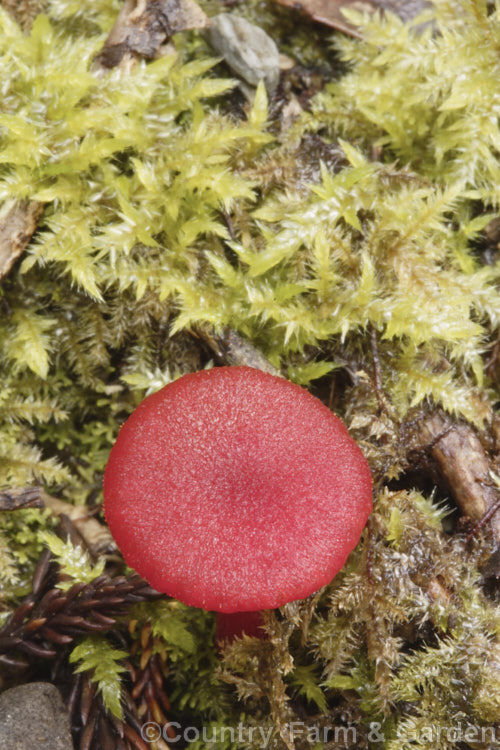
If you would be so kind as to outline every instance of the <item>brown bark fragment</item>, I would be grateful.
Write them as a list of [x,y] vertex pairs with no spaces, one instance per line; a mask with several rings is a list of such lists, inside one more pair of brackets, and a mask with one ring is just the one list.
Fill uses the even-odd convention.
[[40,202],[25,200],[21,201],[10,201],[4,205],[0,211],[0,280],[6,276],[29,242],[37,227],[38,221],[43,213],[44,205]]
[[[493,486],[490,474],[492,467],[489,459],[476,432],[467,424],[455,424],[441,413],[435,413],[420,423],[422,442],[430,446],[430,451],[439,468],[440,473],[463,514],[475,521],[480,521],[487,512],[496,505],[500,497],[498,490]],[[500,543],[500,512],[491,518],[491,526],[495,540]]]
[[209,19],[194,0],[125,0],[116,22],[96,60],[97,67],[108,69],[121,65],[125,65],[138,58],[152,59],[157,55],[161,47],[173,34],[184,30],[205,28],[209,23]]

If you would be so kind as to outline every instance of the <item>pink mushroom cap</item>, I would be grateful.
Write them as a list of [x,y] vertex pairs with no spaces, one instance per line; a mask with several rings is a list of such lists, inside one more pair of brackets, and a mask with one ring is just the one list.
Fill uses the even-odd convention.
[[223,367],[185,375],[144,400],[123,425],[111,451],[104,478],[105,514],[111,531],[128,564],[156,589],[191,605],[224,613],[274,608],[305,597],[332,580],[358,541],[372,508],[372,481],[369,467],[359,447],[349,435],[342,421],[306,390],[286,380],[249,367]]

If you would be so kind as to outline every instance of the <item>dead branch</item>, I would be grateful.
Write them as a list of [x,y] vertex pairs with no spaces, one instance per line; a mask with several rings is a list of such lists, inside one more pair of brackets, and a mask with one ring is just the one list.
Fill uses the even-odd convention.
[[44,508],[43,502],[40,496],[40,489],[36,487],[29,487],[27,488],[10,488],[0,492],[0,511],[4,510],[8,511],[31,507]]

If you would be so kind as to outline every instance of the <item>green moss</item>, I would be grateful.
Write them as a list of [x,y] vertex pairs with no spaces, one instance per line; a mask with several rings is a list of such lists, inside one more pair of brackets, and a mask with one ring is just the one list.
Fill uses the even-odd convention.
[[0,612],[11,608],[22,597],[29,593],[31,586],[31,579],[37,561],[45,545],[44,536],[55,524],[48,510],[42,510],[35,508],[27,508],[14,511],[3,511],[0,515]]
[[119,719],[123,719],[123,711],[121,703],[120,676],[127,668],[120,662],[129,655],[126,651],[113,649],[103,636],[96,635],[85,637],[73,650],[69,658],[70,663],[77,663],[76,673],[89,671],[92,676],[92,681],[96,683],[98,692],[102,695],[104,703],[109,711]]

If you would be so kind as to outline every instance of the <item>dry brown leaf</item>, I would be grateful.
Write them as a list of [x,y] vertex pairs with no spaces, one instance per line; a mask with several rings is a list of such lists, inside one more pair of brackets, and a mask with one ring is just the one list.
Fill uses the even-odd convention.
[[202,29],[209,25],[209,19],[194,0],[125,0],[114,26],[96,60],[97,67],[108,69],[124,64],[138,58],[152,59],[159,54],[160,49],[174,33],[192,29]]
[[343,16],[342,9],[351,9],[362,13],[387,10],[399,16],[405,21],[415,17],[430,6],[427,0],[299,0],[276,0],[280,4],[301,11],[310,16],[313,20],[346,33],[355,37],[361,38],[360,31]]

